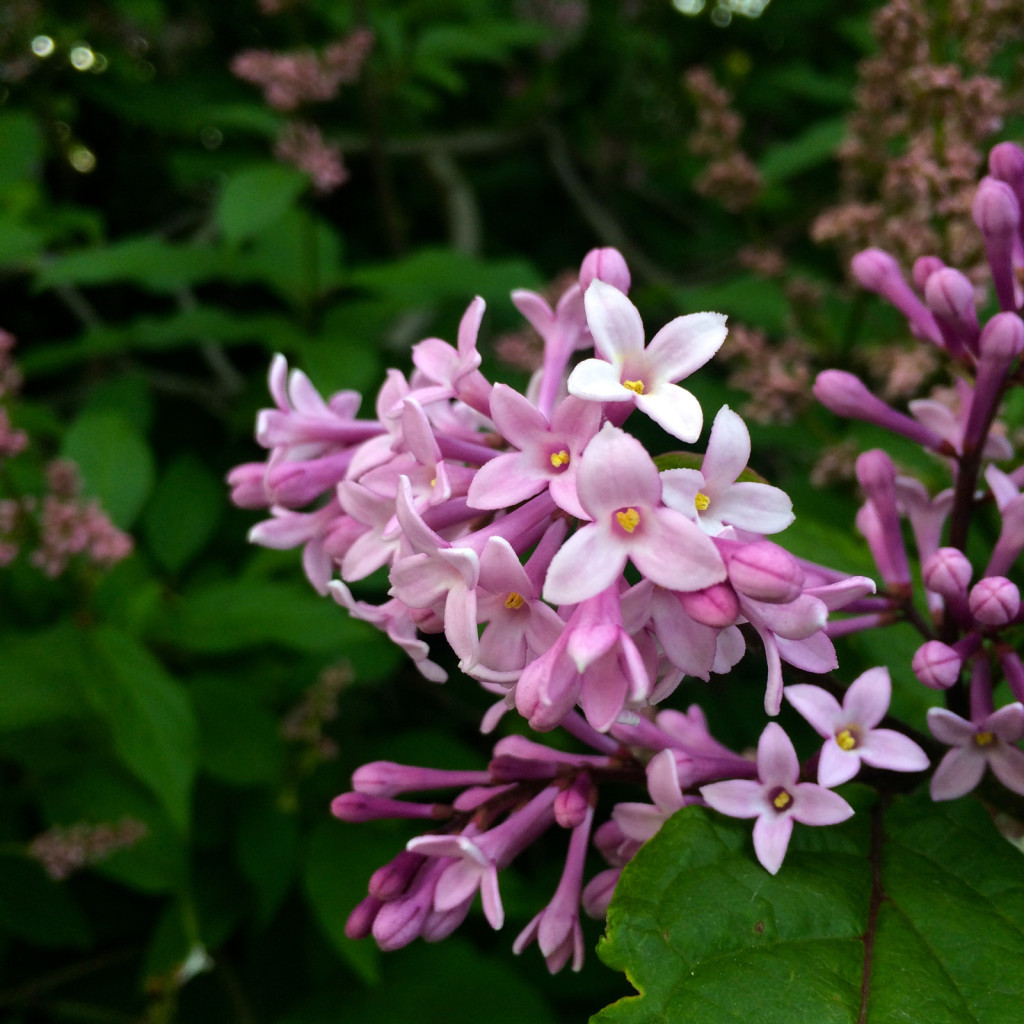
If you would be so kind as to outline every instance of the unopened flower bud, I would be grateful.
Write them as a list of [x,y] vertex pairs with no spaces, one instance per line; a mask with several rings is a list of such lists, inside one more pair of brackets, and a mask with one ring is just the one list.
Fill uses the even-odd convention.
[[1024,186],[1024,150],[1012,142],[1002,142],[993,147],[989,154],[989,169],[991,176],[1010,185],[1016,193],[1019,186]]
[[912,671],[921,683],[933,689],[947,689],[958,680],[962,665],[961,655],[953,648],[939,641],[928,641],[917,650],[912,660]]
[[1020,206],[1012,188],[1007,184],[992,177],[984,177],[979,185],[972,208],[973,217],[983,236],[987,255],[1000,308],[1005,311],[1018,308],[1017,296],[1019,289],[1015,278],[1013,262],[1013,252],[1020,225]]
[[864,384],[855,375],[839,370],[825,370],[818,374],[813,387],[814,395],[820,403],[837,415],[873,423],[900,435],[905,436],[931,450],[944,450],[945,443],[942,437],[916,420],[895,410],[872,394]]
[[631,282],[630,272],[622,255],[612,247],[590,249],[582,262],[579,274],[579,286],[584,293],[593,281],[597,279],[609,284],[624,293],[628,292]]
[[434,789],[487,784],[490,780],[489,772],[473,771],[457,771],[405,765],[387,761],[378,761],[368,763],[357,768],[352,777],[352,788],[358,793],[380,797],[393,797],[402,793]]
[[926,560],[922,569],[922,577],[926,589],[950,599],[965,594],[973,572],[971,563],[960,550],[950,547],[944,547],[939,549]]
[[739,615],[739,602],[735,592],[728,583],[722,582],[698,591],[678,594],[678,596],[685,612],[696,621],[714,628],[723,628],[734,623]]
[[851,262],[851,269],[854,276],[862,286],[879,294],[906,316],[912,331],[916,336],[938,344],[942,344],[942,336],[932,315],[904,279],[896,261],[892,256],[880,249],[870,248],[855,255]]
[[925,301],[942,331],[947,347],[954,356],[959,354],[964,346],[975,352],[979,331],[974,286],[966,276],[956,269],[945,267],[931,274],[924,287]]
[[1002,312],[994,315],[983,328],[979,341],[979,349],[981,356],[1003,364],[1010,364],[1024,349],[1024,322],[1015,312]]
[[345,924],[345,934],[349,939],[356,940],[367,938],[371,933],[373,924],[378,912],[383,904],[381,900],[371,896],[367,896],[352,910]]
[[1002,626],[1013,620],[1020,609],[1020,594],[1017,586],[1005,577],[996,576],[982,578],[971,590],[968,599],[969,610],[977,621],[988,626]]
[[799,597],[804,580],[804,573],[796,559],[781,547],[769,541],[759,541],[739,546],[726,561],[729,581],[735,590],[755,600],[773,603],[787,603]]
[[927,283],[934,274],[946,266],[938,256],[931,255],[920,257],[914,261],[912,272],[912,278],[917,289],[922,292],[925,290]]
[[559,792],[555,798],[553,809],[556,821],[561,827],[571,829],[576,827],[585,820],[587,812],[592,800],[595,796],[589,777],[586,773],[580,773],[571,786]]
[[388,863],[377,869],[371,876],[368,887],[370,895],[381,901],[391,901],[404,893],[415,875],[425,860],[424,855],[403,849]]
[[350,792],[336,797],[331,804],[331,814],[345,822],[356,823],[389,818],[436,819],[446,817],[446,808],[440,805],[415,803],[371,796],[362,793]]

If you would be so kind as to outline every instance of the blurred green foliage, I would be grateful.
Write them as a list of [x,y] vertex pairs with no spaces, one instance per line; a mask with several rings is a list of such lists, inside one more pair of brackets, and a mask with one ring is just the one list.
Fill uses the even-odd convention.
[[[40,457],[62,454],[78,462],[86,489],[135,540],[134,555],[106,573],[79,567],[48,581],[22,558],[0,572],[0,1013],[6,1021],[167,1021],[296,1024],[343,1021],[579,1021],[629,990],[592,955],[582,975],[548,979],[536,950],[515,961],[510,939],[548,898],[558,875],[537,856],[503,884],[511,925],[496,937],[475,917],[457,938],[387,956],[344,937],[344,920],[374,870],[406,841],[401,826],[345,826],[328,818],[327,805],[360,762],[380,758],[475,768],[487,755],[475,730],[484,701],[474,683],[425,684],[384,638],[305,587],[295,557],[245,546],[253,516],[230,508],[221,480],[233,465],[261,457],[250,437],[271,353],[283,352],[326,392],[347,386],[372,395],[387,365],[408,366],[409,344],[432,333],[452,339],[462,307],[476,293],[488,300],[487,339],[519,326],[508,291],[542,286],[597,244],[619,246],[635,270],[636,297],[649,321],[709,307],[776,335],[796,328],[785,288],[742,267],[736,253],[750,243],[783,249],[790,274],[834,291],[841,273],[833,257],[807,241],[807,224],[836,194],[833,152],[841,137],[873,3],[775,2],[758,19],[686,17],[669,0],[575,3],[480,0],[296,0],[269,17],[251,0],[7,0],[0,12],[0,326],[16,335],[25,388],[14,413]],[[286,118],[228,70],[243,49],[320,46],[368,25],[376,41],[360,79],[308,113],[344,152],[350,180],[327,197],[270,153]],[[852,499],[840,489],[817,495],[805,479],[817,446],[839,439],[832,418],[811,412],[796,430],[773,427],[754,437],[755,469],[793,492],[801,516],[792,545],[807,557],[865,559],[850,533]],[[686,144],[697,118],[681,76],[700,63],[733,92],[765,189],[740,216],[693,193],[703,163]],[[27,855],[28,841],[52,828],[128,819],[145,825],[146,837],[60,882]],[[824,298],[799,327],[820,353],[869,334],[885,314]],[[760,685],[756,669],[723,685],[717,711],[726,741],[750,741],[737,694]],[[700,396],[707,407],[745,399],[712,370]],[[71,53],[84,45],[93,62],[78,70]],[[515,376],[492,358],[489,372]]]

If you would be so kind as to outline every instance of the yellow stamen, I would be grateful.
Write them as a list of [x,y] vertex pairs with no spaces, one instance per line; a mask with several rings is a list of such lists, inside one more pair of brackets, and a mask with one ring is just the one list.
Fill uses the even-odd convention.
[[509,593],[504,602],[505,607],[511,610],[519,609],[525,602],[523,596],[517,592],[514,591]]
[[644,384],[642,380],[636,379],[638,380],[627,380],[622,382],[624,387],[640,395],[644,394]]
[[694,503],[697,511],[701,512],[705,511],[709,508],[711,501],[710,497],[702,492],[697,492]]
[[640,517],[638,511],[634,508],[630,507],[622,511],[616,512],[615,515],[617,521],[623,530],[630,534],[634,532],[640,521]]
[[773,799],[773,805],[779,810],[785,809],[792,801],[792,797],[785,790],[781,790]]
[[564,449],[550,454],[550,462],[554,468],[560,468],[566,465],[570,462],[570,454]]
[[836,741],[840,748],[845,751],[849,751],[857,746],[857,739],[850,729],[846,728],[836,734]]
[[988,731],[984,731],[976,734],[974,741],[977,746],[982,747],[990,745],[994,742],[995,738],[994,734]]
[[437,481],[436,477],[430,480],[430,486],[432,489],[437,486]]

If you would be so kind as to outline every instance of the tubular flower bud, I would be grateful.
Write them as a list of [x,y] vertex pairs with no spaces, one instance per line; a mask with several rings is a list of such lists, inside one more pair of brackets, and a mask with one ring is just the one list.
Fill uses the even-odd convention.
[[679,594],[679,599],[685,612],[697,622],[716,628],[723,628],[734,623],[739,615],[739,601],[733,588],[727,583],[722,582],[697,591]]
[[992,576],[983,578],[971,589],[968,600],[969,608],[976,620],[984,625],[995,627],[1005,625],[1015,618],[1020,608],[1020,594],[1017,586],[1005,577]]
[[1024,206],[1024,150],[1012,142],[1004,142],[998,144],[990,151],[988,164],[991,176],[1009,185],[1020,203]]
[[995,315],[990,319],[981,333],[979,344],[981,357],[1008,366],[1024,349],[1024,323],[1015,312],[1002,312]]
[[964,554],[956,548],[944,547],[937,550],[924,564],[922,572],[926,588],[947,598],[954,598],[965,595],[973,572],[971,564]]
[[1020,207],[1012,188],[1004,182],[987,176],[980,182],[973,205],[972,211],[975,222],[982,233],[1000,308],[1005,311],[1016,310],[1019,306],[1018,291],[1013,268],[1013,251],[1020,224]]
[[939,434],[910,417],[898,412],[872,394],[862,382],[852,374],[838,370],[826,370],[818,374],[813,389],[815,396],[824,406],[837,415],[873,423],[910,439],[929,449],[936,451],[946,451],[946,443]]
[[915,286],[919,291],[923,292],[929,279],[934,274],[946,266],[938,256],[922,256],[915,260],[912,270],[912,278]]
[[954,648],[939,641],[928,641],[917,650],[912,661],[912,670],[919,681],[924,685],[934,689],[949,689],[959,678],[962,666],[962,658]]
[[793,557],[781,547],[769,541],[761,541],[739,546],[727,560],[729,580],[735,590],[755,600],[773,603],[787,603],[794,600],[800,595],[805,576],[803,570]]
[[957,357],[964,347],[977,352],[979,329],[975,300],[974,286],[964,274],[952,268],[943,268],[934,272],[928,279],[924,287],[925,302],[936,319],[950,353]]
[[596,279],[611,285],[624,293],[628,293],[631,282],[630,272],[621,254],[613,247],[591,249],[584,258],[580,267],[579,278],[580,289],[585,293],[590,284]]
[[910,573],[900,526],[895,487],[896,474],[895,467],[890,457],[878,448],[860,454],[856,464],[857,477],[868,498],[875,516],[861,516],[857,523],[865,527],[870,526],[868,533],[877,533],[876,537],[868,536],[869,541],[873,541],[872,550],[879,555],[879,566],[889,583],[910,583]]
[[942,345],[942,337],[933,316],[905,281],[894,258],[883,250],[871,248],[856,254],[851,261],[851,268],[854,276],[862,286],[881,295],[907,317],[912,331],[915,335],[938,345]]

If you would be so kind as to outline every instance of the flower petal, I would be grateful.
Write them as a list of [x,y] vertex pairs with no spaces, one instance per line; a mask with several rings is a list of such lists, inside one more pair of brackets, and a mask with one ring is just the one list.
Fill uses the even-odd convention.
[[636,394],[621,383],[619,368],[611,363],[601,359],[593,358],[581,361],[573,370],[568,379],[567,386],[570,395],[593,402],[613,402],[632,401]]
[[654,389],[642,395],[637,395],[635,401],[638,408],[674,437],[689,443],[695,441],[699,437],[703,424],[703,414],[699,402],[690,392],[675,384],[661,381]]
[[707,448],[702,464],[702,471],[710,487],[717,490],[719,486],[732,484],[747,466],[751,450],[751,445],[749,432],[742,418],[727,406],[723,406],[716,415],[708,441]]
[[759,818],[753,827],[753,840],[755,852],[762,866],[773,875],[777,873],[784,859],[792,832],[794,823],[791,816],[781,816],[770,813]]
[[784,696],[821,737],[831,738],[843,718],[843,709],[835,698],[821,687],[805,684],[798,684],[785,687]]
[[636,308],[624,294],[614,287],[596,278],[588,288],[584,297],[587,321],[595,341],[595,350],[618,367],[629,357],[639,355],[644,348],[644,330],[642,320]]
[[647,347],[646,354],[649,361],[657,364],[661,379],[675,381],[685,378],[709,361],[720,348],[727,334],[726,315],[714,312],[698,312],[677,317],[658,331]]
[[870,729],[880,722],[888,710],[891,697],[891,682],[888,669],[882,665],[867,670],[850,684],[843,701],[843,708],[848,717],[862,727]]
[[799,762],[791,740],[780,725],[774,721],[765,726],[758,744],[757,761],[759,778],[766,787],[779,786],[790,787],[795,784],[799,774]]

